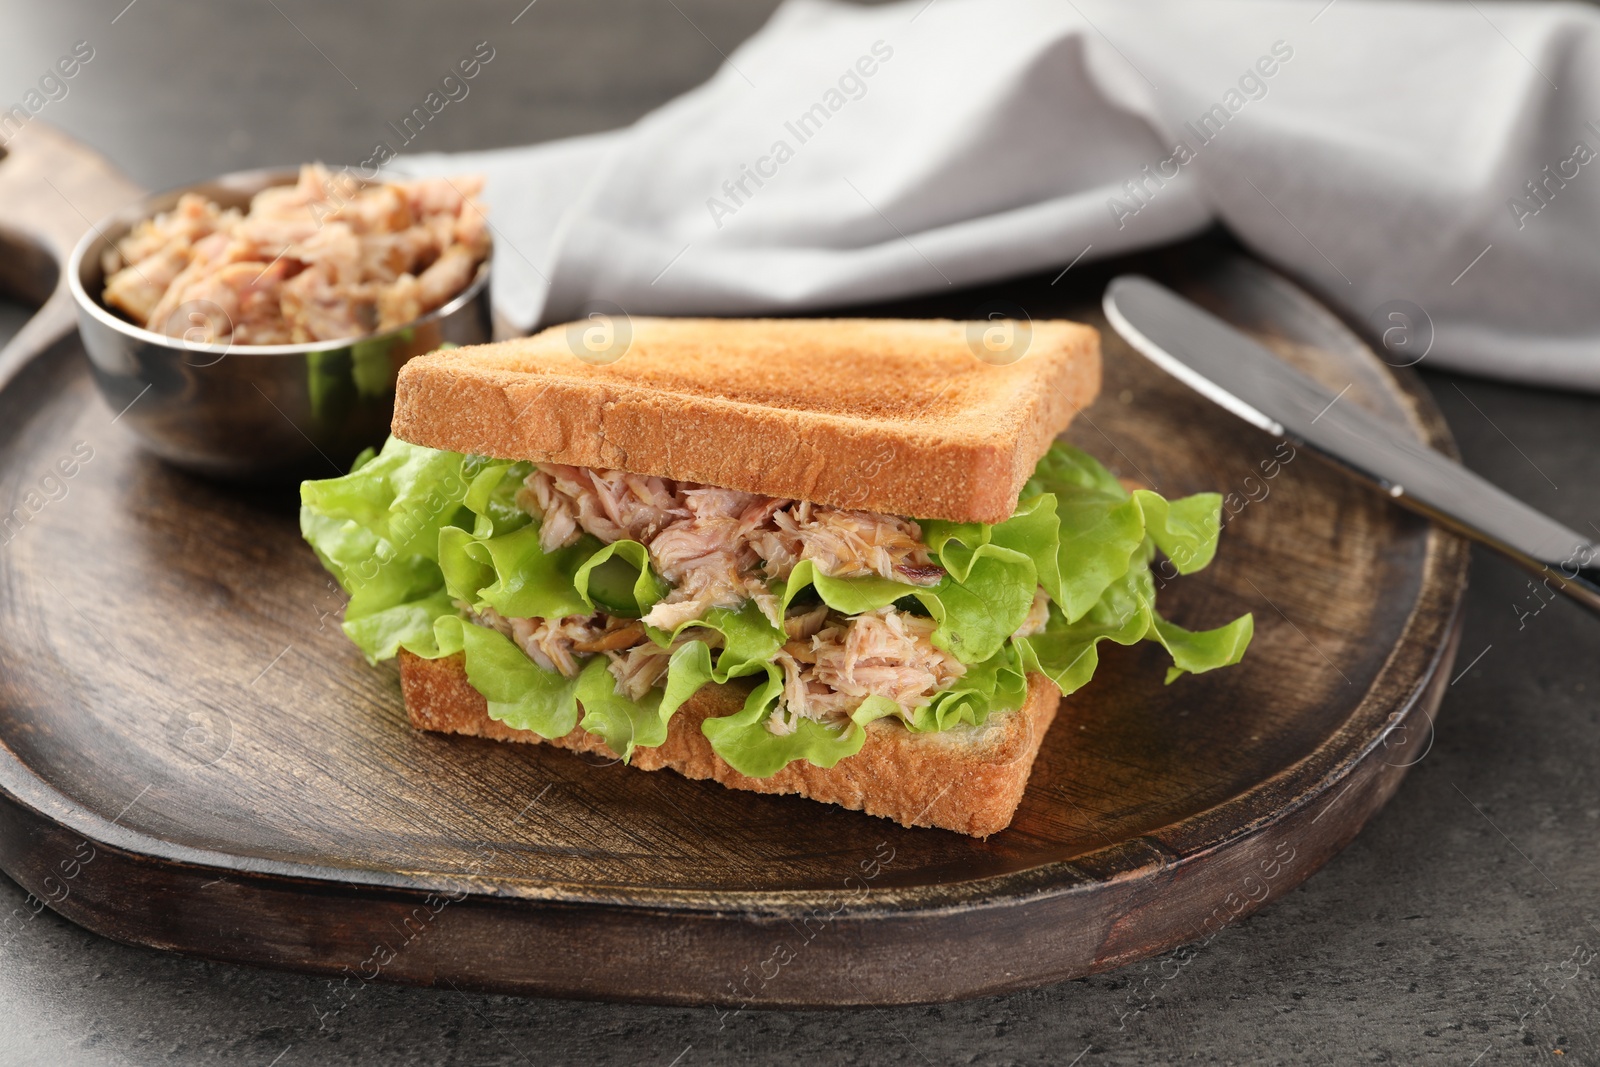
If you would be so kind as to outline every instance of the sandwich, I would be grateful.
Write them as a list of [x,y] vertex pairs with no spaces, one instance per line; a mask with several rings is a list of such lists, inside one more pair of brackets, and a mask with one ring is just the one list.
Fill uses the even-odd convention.
[[742,320],[638,318],[601,325],[621,334],[596,347],[580,322],[515,341],[438,352],[409,361],[399,374],[391,439],[342,477],[302,484],[302,533],[349,595],[342,629],[372,663],[399,657],[400,688],[414,728],[562,747],[746,791],[794,794],[896,820],[986,838],[1010,825],[1060,698],[1091,681],[1100,643],[1158,642],[1171,655],[1167,681],[1239,662],[1254,630],[1249,614],[1215,630],[1189,631],[1157,615],[1152,561],[1162,554],[1164,573],[1188,574],[1210,563],[1218,542],[1221,498],[1209,492],[1172,500],[1121,482],[1092,457],[1056,439],[1101,384],[1098,333],[1065,320],[1000,324],[1014,340],[998,359],[985,333],[995,324],[914,320]]

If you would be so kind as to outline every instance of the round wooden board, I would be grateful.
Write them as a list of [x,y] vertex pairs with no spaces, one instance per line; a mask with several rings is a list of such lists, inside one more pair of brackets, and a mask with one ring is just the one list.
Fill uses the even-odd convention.
[[[1253,610],[1257,636],[1243,666],[1163,686],[1164,656],[1154,645],[1109,652],[1093,684],[1063,702],[1012,828],[985,841],[898,825],[799,799],[757,796],[536,747],[418,734],[407,728],[393,665],[370,668],[338,631],[342,598],[298,536],[293,490],[242,490],[194,480],[142,455],[94,393],[75,341],[34,360],[0,392],[0,509],[30,512],[0,551],[0,866],[73,921],[113,938],[212,957],[338,975],[327,1009],[369,979],[552,995],[739,1007],[911,1003],[971,996],[1073,978],[1201,940],[1303,880],[1360,831],[1429,742],[1428,720],[1448,679],[1467,557],[1463,543],[1223,412],[1154,369],[1107,331],[1104,393],[1067,435],[1121,474],[1175,495],[1212,488],[1230,494],[1231,516],[1214,566],[1160,591],[1161,608],[1178,622],[1204,628]],[[1313,301],[1210,239],[1131,264],[1181,286],[1359,404],[1406,425],[1435,448],[1453,450],[1440,414]],[[1097,324],[1103,281],[1127,261],[887,310],[972,317],[994,300]]]

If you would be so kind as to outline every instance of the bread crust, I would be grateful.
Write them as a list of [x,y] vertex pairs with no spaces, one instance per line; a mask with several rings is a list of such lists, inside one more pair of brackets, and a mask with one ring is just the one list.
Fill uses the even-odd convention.
[[[704,686],[672,717],[664,745],[635,750],[630,766],[642,770],[671,769],[692,779],[711,779],[729,788],[765,793],[794,794],[887,818],[906,826],[939,827],[982,838],[1008,827],[1019,803],[1044,736],[1056,714],[1060,692],[1044,675],[1032,674],[1026,704],[1018,711],[991,716],[985,727],[917,734],[888,719],[871,722],[861,751],[828,769],[797,760],[769,778],[747,778],[715,754],[699,726],[706,718],[731,714],[742,705],[746,691],[738,685]],[[411,725],[420,730],[462,734],[504,741],[540,743],[617,758],[599,738],[579,728],[548,742],[534,732],[514,729],[488,716],[486,699],[468,683],[461,654],[430,660],[400,651],[401,684]]]
[[623,470],[781,497],[912,517],[995,523],[1010,517],[1024,483],[1051,442],[1100,389],[1099,335],[1089,326],[1060,320],[1033,321],[1020,358],[986,352],[980,339],[1004,323],[939,320],[809,319],[640,319],[617,320],[631,335],[619,358],[606,364],[579,357],[586,322],[553,327],[530,338],[438,352],[409,361],[399,374],[392,430],[401,439],[428,447],[505,458]]

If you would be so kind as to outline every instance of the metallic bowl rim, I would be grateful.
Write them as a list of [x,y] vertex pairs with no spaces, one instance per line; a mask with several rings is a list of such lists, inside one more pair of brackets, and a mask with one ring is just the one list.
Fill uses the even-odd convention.
[[[67,283],[77,306],[102,324],[138,341],[174,350],[190,349],[180,338],[159,334],[133,324],[108,310],[98,299],[88,294],[81,281],[81,266],[92,244],[105,239],[104,231],[131,218],[130,227],[154,215],[153,203],[225,182],[245,183],[285,176],[292,180],[300,168],[271,167],[224,173],[209,179],[153,192],[105,216],[87,230],[76,244],[67,264]],[[450,301],[420,317],[390,329],[347,338],[291,344],[253,345],[228,343],[227,352],[235,356],[280,356],[332,351],[380,339],[452,315],[475,299],[488,284],[493,250],[492,236],[489,256],[484,259],[471,283]]]

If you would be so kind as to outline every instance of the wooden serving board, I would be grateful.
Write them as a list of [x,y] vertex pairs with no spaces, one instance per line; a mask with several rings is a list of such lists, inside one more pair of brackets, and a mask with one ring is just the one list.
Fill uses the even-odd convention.
[[[343,599],[298,536],[294,492],[239,489],[195,480],[141,454],[93,391],[81,350],[59,344],[0,387],[0,510],[28,512],[0,552],[0,867],[62,915],[112,938],[210,957],[335,975],[325,1009],[335,1013],[365,980],[736,1008],[926,1002],[1015,989],[1103,970],[1204,938],[1298,884],[1353,838],[1420,755],[1452,660],[1467,559],[1466,546],[1334,471],[1239,422],[1152,368],[1107,331],[1105,393],[1067,435],[1117,471],[1174,495],[1212,488],[1229,494],[1231,516],[1214,566],[1161,590],[1162,610],[1193,628],[1255,612],[1257,638],[1242,666],[1163,686],[1164,655],[1154,646],[1108,651],[1094,684],[1063,702],[1012,828],[984,842],[788,798],[759,796],[538,747],[418,734],[407,727],[393,667],[370,668],[337,629]],[[1136,261],[1141,269],[1179,284],[1336,389],[1448,453],[1453,448],[1440,414],[1410,378],[1397,378],[1318,304],[1211,239]],[[989,298],[1099,325],[1099,289],[1121,264],[1017,283],[890,311],[972,317]]]

